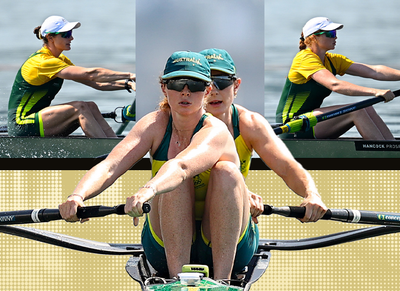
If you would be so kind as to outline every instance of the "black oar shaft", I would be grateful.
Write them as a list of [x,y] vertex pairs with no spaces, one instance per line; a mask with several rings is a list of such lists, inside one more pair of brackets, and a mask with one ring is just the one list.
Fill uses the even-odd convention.
[[111,112],[109,113],[103,113],[101,114],[103,118],[110,118],[114,119],[118,116],[117,115],[115,112]]
[[322,114],[316,116],[318,122],[320,122],[326,120],[345,114],[361,109],[372,106],[372,105],[376,104],[385,100],[384,97],[375,97],[369,99],[352,104],[335,110],[330,111],[326,113]]
[[[0,225],[22,224],[29,223],[37,223],[53,221],[62,219],[60,214],[59,209],[36,209],[32,210],[26,210],[16,211],[0,212]],[[125,214],[124,209],[125,205],[122,204],[117,206],[112,207],[102,206],[97,206],[79,207],[77,211],[77,218],[84,218],[103,217],[112,214],[123,215]],[[142,208],[144,213],[148,213],[151,209],[149,204],[145,203]]]
[[[400,214],[396,213],[383,212],[371,211],[357,210],[343,209],[328,209],[327,213],[321,219],[327,220],[331,220],[350,223],[372,224],[385,225],[396,225],[400,226]],[[272,214],[276,214],[288,217],[303,218],[305,214],[305,207],[285,206],[287,207],[275,207],[267,205],[264,205],[264,210],[263,214],[269,215]]]
[[28,210],[14,211],[2,212],[0,215],[0,225],[18,224],[29,223],[34,223],[45,222],[62,219],[58,209],[36,209],[32,210]]

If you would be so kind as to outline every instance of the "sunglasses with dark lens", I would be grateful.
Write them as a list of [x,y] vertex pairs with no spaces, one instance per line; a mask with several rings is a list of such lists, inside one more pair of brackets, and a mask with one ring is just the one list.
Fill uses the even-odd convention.
[[327,36],[325,37],[331,38],[335,38],[336,36],[336,30],[331,30],[333,31],[325,31],[317,33],[314,33],[314,35],[320,35],[324,34]]
[[223,90],[228,87],[232,85],[236,79],[234,76],[212,76],[212,81],[214,86],[219,90]]
[[187,84],[189,90],[192,92],[199,92],[204,91],[209,84],[210,83],[201,80],[189,79],[169,79],[167,80],[163,80],[163,84],[167,84],[167,88],[170,90],[181,92]]
[[64,32],[56,32],[53,34],[60,34],[62,38],[70,38],[72,35],[72,30]]

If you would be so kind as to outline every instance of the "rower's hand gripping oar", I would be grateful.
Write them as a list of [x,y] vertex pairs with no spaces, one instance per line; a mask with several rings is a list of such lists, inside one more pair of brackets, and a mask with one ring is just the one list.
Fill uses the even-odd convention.
[[[379,96],[362,101],[334,110],[315,116],[312,112],[306,113],[299,116],[285,124],[274,125],[274,132],[278,135],[284,133],[294,133],[300,131],[306,131],[317,124],[319,122],[327,120],[335,117],[371,106],[375,104],[386,100],[383,96]],[[396,97],[400,96],[400,90],[392,91]]]
[[[331,220],[349,223],[369,224],[382,225],[387,225],[400,226],[400,214],[398,213],[383,212],[373,211],[355,210],[345,209],[328,209],[324,216],[320,219]],[[266,215],[277,214],[282,216],[298,218],[303,218],[305,214],[306,208],[304,207],[291,206],[281,207],[276,207],[268,205],[264,205],[264,209],[263,214]]]
[[[47,209],[45,208],[43,209],[26,210],[14,211],[0,212],[0,225],[22,224],[29,223],[36,223],[53,221],[62,219],[60,214],[59,209]],[[85,218],[102,217],[112,214],[121,215],[127,214],[124,211],[125,203],[117,206],[112,207],[102,206],[96,206],[78,207],[77,212],[77,217],[81,219]],[[144,203],[142,207],[143,213],[149,213],[151,209],[150,204]]]

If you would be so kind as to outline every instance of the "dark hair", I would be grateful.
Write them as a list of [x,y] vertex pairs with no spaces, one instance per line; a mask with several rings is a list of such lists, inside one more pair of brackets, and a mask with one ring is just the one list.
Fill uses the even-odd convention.
[[40,30],[41,26],[37,26],[34,30],[33,33],[35,34],[38,39],[42,39],[42,37],[40,33]]
[[305,40],[303,32],[301,34],[299,45],[299,49],[300,51],[306,49],[307,45],[305,44]]
[[[41,30],[40,32],[41,26],[37,26],[34,30],[33,32],[39,40],[43,40],[43,41],[46,45],[48,42],[48,41],[47,37],[43,37],[41,34]],[[48,35],[52,35],[50,32]]]

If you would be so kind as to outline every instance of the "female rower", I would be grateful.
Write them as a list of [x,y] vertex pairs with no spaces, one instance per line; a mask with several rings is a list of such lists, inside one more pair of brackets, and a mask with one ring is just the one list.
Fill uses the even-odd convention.
[[64,79],[76,81],[99,90],[112,90],[133,89],[135,75],[128,72],[118,72],[102,68],[87,68],[75,66],[62,52],[71,49],[72,31],[82,25],[78,22],[69,22],[60,16],[50,16],[39,26],[33,30],[38,39],[42,39],[44,44],[42,48],[30,56],[17,73],[12,89],[8,106],[8,132],[10,136],[39,136],[43,137],[58,136],[66,136],[81,127],[87,137],[116,137],[115,133],[102,116],[96,104],[92,102],[74,101],[59,105],[49,106],[62,86]]
[[167,62],[161,81],[161,89],[165,97],[157,111],[148,114],[138,121],[124,140],[116,146],[105,160],[90,170],[82,179],[71,196],[59,207],[62,217],[68,221],[77,221],[76,212],[78,206],[83,206],[83,201],[99,194],[111,184],[149,151],[152,158],[152,166],[153,178],[142,187],[132,196],[127,198],[125,212],[134,217],[134,224],[138,225],[138,217],[142,215],[142,204],[151,200],[152,211],[146,216],[142,236],[142,243],[148,260],[161,276],[177,276],[184,264],[193,263],[205,264],[213,268],[214,279],[228,279],[247,265],[258,247],[258,229],[251,219],[249,201],[243,177],[239,170],[240,164],[233,139],[224,123],[205,112],[204,103],[211,90],[210,68],[204,56],[198,53],[181,51],[173,53]]
[[[343,28],[342,24],[334,23],[325,17],[316,17],[308,21],[303,27],[299,46],[300,52],[295,56],[284,87],[276,113],[276,122],[285,123],[302,114],[312,112],[316,115],[340,108],[346,105],[339,105],[320,108],[323,101],[332,91],[349,96],[383,96],[387,103],[395,97],[392,91],[359,86],[336,78],[336,74],[342,75],[346,74],[385,81],[400,81],[400,71],[382,65],[368,65],[354,62],[339,54],[327,53],[335,48],[338,30]],[[360,134],[364,139],[377,140],[393,140],[394,136],[372,106],[319,123],[308,131],[292,134],[280,135],[286,138],[311,138],[330,139],[337,138],[355,126]]]
[[[307,171],[295,160],[283,142],[276,136],[268,122],[264,117],[241,106],[233,104],[241,83],[241,79],[236,76],[236,67],[233,60],[227,51],[220,49],[208,49],[201,52],[209,62],[211,70],[213,88],[207,99],[206,110],[221,120],[227,125],[230,132],[234,138],[241,163],[241,172],[246,178],[249,170],[251,158],[254,149],[263,161],[284,180],[289,187],[296,193],[304,198],[300,206],[306,206],[306,212],[305,217],[300,221],[305,222],[314,222],[321,218],[327,209],[323,202],[311,177]],[[262,213],[263,209],[263,205],[261,197],[249,191],[250,202],[251,206],[251,213],[254,221],[257,222],[256,217]]]

